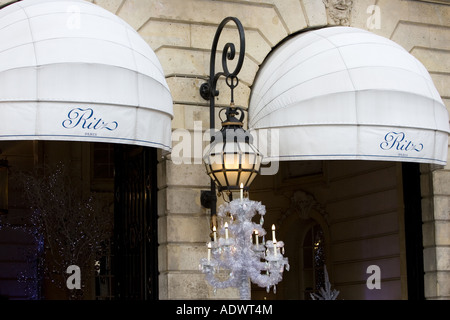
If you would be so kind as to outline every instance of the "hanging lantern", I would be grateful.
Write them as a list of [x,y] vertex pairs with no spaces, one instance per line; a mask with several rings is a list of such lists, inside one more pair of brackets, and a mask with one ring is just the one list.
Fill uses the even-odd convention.
[[222,123],[222,129],[214,135],[209,149],[205,154],[203,159],[206,166],[207,174],[213,179],[217,186],[219,193],[224,191],[231,197],[231,192],[241,190],[248,191],[250,185],[256,176],[260,171],[262,156],[253,144],[253,138],[251,134],[243,129],[244,110],[241,107],[235,107],[233,102],[230,107],[221,110],[221,112],[225,110],[226,118]]
[[[237,17],[226,17],[219,25],[213,40],[210,59],[210,72],[208,80],[201,85],[199,93],[205,100],[209,100],[210,122],[210,129],[215,130],[215,100],[219,93],[217,89],[217,82],[221,77],[225,77],[226,85],[230,88],[231,94],[230,106],[221,110],[220,115],[225,109],[226,113],[226,119],[222,121],[222,129],[212,137],[210,147],[203,157],[207,173],[211,179],[211,191],[202,191],[201,200],[203,206],[211,209],[212,222],[216,214],[216,189],[219,195],[225,191],[231,201],[233,191],[240,191],[241,197],[248,192],[249,186],[260,171],[262,157],[260,153],[252,143],[253,139],[250,133],[243,129],[244,109],[234,106],[234,89],[238,86],[239,80],[237,76],[243,65],[245,54],[245,32],[242,24]],[[231,42],[226,43],[222,52],[222,71],[215,73],[217,48],[221,33],[228,22],[234,23],[239,33],[239,49]],[[238,58],[233,71],[228,65],[228,61],[234,60],[237,56]]]

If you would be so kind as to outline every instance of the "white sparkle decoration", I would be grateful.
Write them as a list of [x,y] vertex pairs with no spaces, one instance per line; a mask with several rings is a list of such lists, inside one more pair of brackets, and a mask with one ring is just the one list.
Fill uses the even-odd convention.
[[[272,287],[276,291],[276,285],[281,281],[284,269],[289,270],[288,258],[284,257],[281,250],[284,246],[283,241],[264,241],[266,232],[262,226],[263,218],[265,214],[265,206],[258,202],[246,198],[232,201],[219,207],[218,218],[225,222],[226,230],[223,222],[221,229],[217,231],[218,240],[211,242],[211,259],[202,258],[200,262],[200,268],[205,273],[207,281],[213,286],[215,290],[230,287],[235,287],[239,289],[241,300],[250,300],[251,296],[250,281],[268,290]],[[224,280],[220,280],[215,276],[220,270],[227,270],[229,277]],[[256,230],[257,235],[263,237],[262,243],[253,244],[253,234]],[[252,219],[257,214],[261,215],[260,224],[253,223]]]

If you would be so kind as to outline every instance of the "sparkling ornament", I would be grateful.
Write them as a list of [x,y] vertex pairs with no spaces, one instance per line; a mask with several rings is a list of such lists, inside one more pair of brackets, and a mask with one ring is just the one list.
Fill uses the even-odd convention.
[[[67,267],[71,265],[77,265],[83,270],[88,270],[94,274],[96,269],[93,263],[105,250],[105,242],[111,237],[112,225],[111,214],[97,207],[94,194],[88,195],[80,187],[82,182],[74,180],[70,173],[70,169],[60,162],[54,166],[39,167],[33,172],[14,172],[14,176],[23,187],[24,203],[30,206],[30,217],[22,224],[16,225],[0,222],[6,226],[15,229],[21,229],[32,236],[35,243],[26,257],[29,263],[35,266],[35,275],[21,274],[18,280],[24,284],[28,295],[30,299],[43,299],[41,284],[44,279],[48,279],[58,287],[66,290]],[[69,299],[81,299],[83,295],[83,289],[70,292]],[[82,277],[82,289],[84,286],[84,282],[86,277]]]
[[328,274],[325,264],[324,266],[324,274],[325,288],[321,287],[319,291],[319,293],[311,293],[310,295],[313,301],[314,300],[336,300],[338,295],[339,295],[339,291],[335,289],[331,290],[331,283],[330,283]]
[[[219,207],[218,218],[223,219],[219,224],[221,228],[218,233],[218,240],[212,242],[211,251],[211,259],[202,258],[200,264],[208,282],[213,286],[215,290],[230,287],[235,287],[239,289],[241,301],[251,299],[250,281],[267,290],[269,293],[271,286],[276,291],[276,284],[281,281],[284,269],[289,270],[288,259],[284,257],[284,242],[275,239],[265,240],[266,231],[262,228],[265,212],[265,206],[260,203],[245,198],[232,201]],[[228,277],[224,280],[216,278],[219,268],[227,270]],[[257,237],[262,236],[262,244],[257,240],[253,244],[253,234],[257,230]],[[252,219],[257,213],[261,216],[259,224],[253,223]],[[227,223],[225,226],[224,219]],[[233,219],[229,219],[231,215]]]

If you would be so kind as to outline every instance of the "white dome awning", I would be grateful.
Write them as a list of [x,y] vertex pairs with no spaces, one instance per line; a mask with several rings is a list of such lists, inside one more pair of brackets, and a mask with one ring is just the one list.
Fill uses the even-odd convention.
[[171,122],[173,115],[172,97],[159,61],[154,52],[135,30],[117,16],[98,6],[84,0],[22,0],[0,10],[0,140],[59,140],[101,142],[132,144],[161,148],[171,150]]
[[447,160],[449,121],[448,112],[427,70],[418,60],[397,44],[390,40],[367,31],[349,27],[330,27],[300,34],[282,44],[268,57],[259,71],[253,86],[249,109],[249,128],[256,130],[277,129],[279,134],[279,147],[268,151],[267,160],[304,160],[355,159],[433,163],[444,165]]

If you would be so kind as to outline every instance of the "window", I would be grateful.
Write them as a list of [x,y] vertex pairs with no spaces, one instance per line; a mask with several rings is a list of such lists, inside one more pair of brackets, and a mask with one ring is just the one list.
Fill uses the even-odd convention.
[[113,191],[114,183],[114,144],[106,143],[91,143],[91,189],[94,191]]
[[111,300],[115,299],[114,294],[114,276],[112,273],[112,265],[111,267],[113,256],[111,250],[111,241],[107,241],[104,245],[105,245],[106,252],[95,261],[95,267],[96,271],[95,276],[95,300]]
[[323,231],[319,224],[315,223],[307,232],[303,241],[302,251],[303,259],[303,287],[304,299],[309,300],[311,299],[310,294],[317,292],[322,287],[324,287],[324,273],[325,255],[324,236]]
[[114,176],[114,148],[112,144],[106,143],[93,143],[93,158],[92,175],[93,179],[112,179]]

